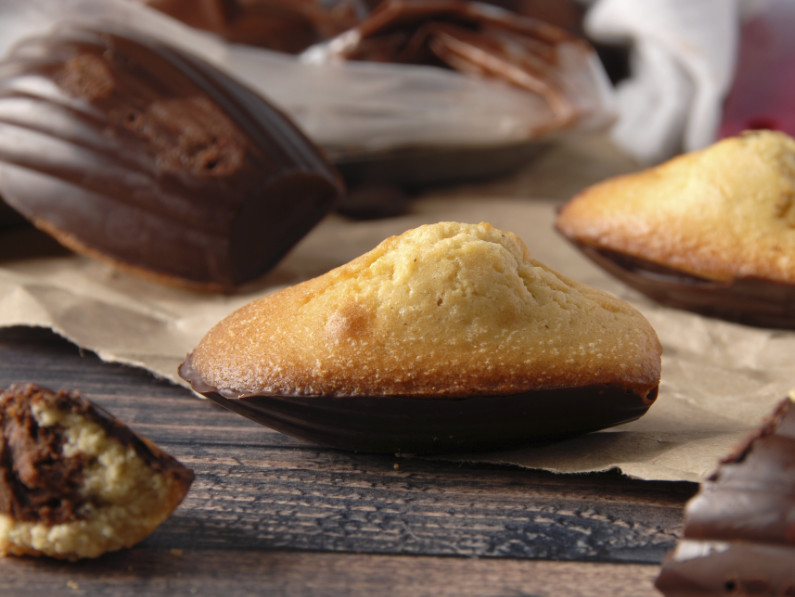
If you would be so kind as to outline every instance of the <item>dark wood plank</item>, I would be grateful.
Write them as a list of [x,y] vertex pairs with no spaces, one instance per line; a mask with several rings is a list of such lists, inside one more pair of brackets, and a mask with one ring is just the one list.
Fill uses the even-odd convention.
[[329,455],[321,452],[270,450],[263,462],[259,448],[237,448],[234,455],[213,450],[181,458],[197,472],[198,480],[180,513],[158,534],[164,546],[212,548],[221,549],[227,544],[243,548],[274,548],[377,553],[505,557],[568,560],[659,562],[665,552],[673,546],[680,521],[680,505],[634,504],[623,501],[619,495],[588,497],[604,486],[597,478],[566,488],[528,472],[470,467],[458,470],[419,461],[401,463],[397,470],[380,458],[367,456]]
[[0,561],[0,587],[5,595],[20,597],[40,597],[44,595],[113,595],[117,597],[135,597],[157,595],[235,595],[279,595],[325,597],[345,596],[436,597],[503,596],[522,597],[660,597],[652,586],[659,567],[633,564],[594,564],[527,560],[327,554],[277,551],[238,551],[232,568],[225,552],[210,551],[182,551],[136,548],[120,554],[111,554],[93,562],[68,563],[43,560]]
[[[194,469],[197,477],[189,495],[174,515],[137,548],[92,562],[73,564],[10,558],[0,562],[0,594],[40,594],[61,588],[72,578],[81,592],[128,594],[145,589],[147,594],[187,593],[196,581],[220,591],[226,582],[244,594],[260,583],[278,592],[313,578],[325,578],[331,594],[342,594],[347,584],[364,591],[380,569],[390,570],[396,586],[416,589],[422,595],[423,578],[443,569],[431,594],[446,594],[445,573],[458,594],[554,594],[557,570],[576,570],[584,578],[612,578],[610,594],[645,594],[641,591],[620,593],[623,575],[648,578],[680,532],[683,506],[696,489],[693,484],[636,482],[616,474],[561,476],[515,468],[437,460],[348,453],[305,444],[253,423],[137,369],[104,363],[44,330],[0,329],[0,387],[23,381],[80,390]],[[535,585],[530,580],[543,569],[551,576]],[[464,593],[464,577],[470,579],[476,592]],[[332,564],[346,571],[322,577]],[[492,578],[494,590],[476,578]],[[187,570],[201,570],[199,582]]]

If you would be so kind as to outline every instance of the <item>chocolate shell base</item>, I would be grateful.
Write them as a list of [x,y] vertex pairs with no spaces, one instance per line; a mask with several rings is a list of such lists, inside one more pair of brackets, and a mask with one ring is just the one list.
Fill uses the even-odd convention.
[[795,596],[795,538],[793,518],[795,511],[795,404],[787,398],[780,404],[769,420],[733,454],[726,458],[702,486],[699,492],[687,505],[683,539],[664,561],[655,586],[668,597],[700,595],[760,595]]
[[28,222],[19,213],[14,210],[3,201],[2,197],[0,197],[0,231],[24,227]]
[[613,276],[662,305],[758,327],[795,329],[795,284],[788,284],[751,277],[736,278],[728,282],[713,281],[682,273],[640,258],[571,241],[591,260]]
[[604,385],[538,390],[508,395],[435,398],[431,396],[352,396],[348,397],[259,395],[228,398],[211,388],[194,383],[194,389],[221,406],[280,432],[312,443],[359,452],[421,454],[482,451],[511,448],[563,439],[634,420],[642,416],[656,399],[657,388],[644,397],[618,386]]

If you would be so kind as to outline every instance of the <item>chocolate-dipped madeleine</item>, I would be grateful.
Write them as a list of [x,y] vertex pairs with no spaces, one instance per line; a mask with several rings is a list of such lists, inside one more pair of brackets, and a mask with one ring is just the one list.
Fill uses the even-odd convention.
[[620,279],[663,304],[751,324],[774,327],[795,328],[795,140],[781,132],[755,131],[719,142],[706,149],[679,156],[659,166],[599,183],[583,191],[564,206],[556,219],[556,228],[595,262]]
[[64,559],[93,558],[110,551],[132,546],[151,534],[183,500],[193,480],[193,472],[152,443],[75,392],[53,391],[31,384],[18,384],[0,393],[0,555],[44,555]]
[[194,389],[228,408],[281,431],[307,440],[353,450],[412,453],[488,449],[549,440],[602,428],[641,417],[656,398],[660,376],[660,345],[653,329],[638,311],[616,298],[562,276],[531,258],[520,238],[485,224],[442,223],[422,226],[386,240],[364,255],[323,275],[263,297],[238,310],[212,328],[180,367],[180,373]]
[[687,597],[699,595],[755,595],[784,596],[795,595],[795,453],[795,405],[791,399],[785,399],[778,406],[767,421],[757,430],[733,453],[723,460],[686,506],[683,536],[673,551],[666,556],[655,585],[667,597]]
[[215,67],[189,54],[137,34],[64,25],[47,35],[22,41],[0,64],[0,193],[9,205],[70,248],[157,279],[211,289],[228,290],[267,271],[332,208],[341,192],[340,178],[321,153],[277,108]]

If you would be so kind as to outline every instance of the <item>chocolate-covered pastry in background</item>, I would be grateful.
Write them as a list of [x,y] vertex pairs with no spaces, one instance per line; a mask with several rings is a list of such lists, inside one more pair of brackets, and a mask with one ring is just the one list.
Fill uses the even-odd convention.
[[183,500],[194,478],[193,472],[155,445],[75,392],[54,391],[31,384],[17,384],[0,393],[0,555],[43,555],[72,560],[97,557],[107,552],[133,546],[151,534]]
[[593,260],[615,276],[663,304],[756,325],[795,329],[795,140],[783,133],[759,130],[724,140],[706,149],[680,156],[647,170],[607,180],[585,190],[562,207],[556,221],[557,229]]
[[265,273],[335,205],[343,189],[336,169],[287,117],[267,101],[210,64],[167,45],[135,34],[63,25],[47,35],[22,41],[0,65],[0,194],[10,206],[71,249],[157,280],[211,290],[230,290]]
[[192,27],[209,31],[230,42],[258,46],[279,52],[298,53],[313,44],[330,38],[355,25],[368,10],[367,3],[362,0],[339,0],[331,2],[316,0],[139,0],[151,7],[187,24]]
[[471,68],[472,72],[485,73],[486,63],[479,68],[470,59],[468,47],[477,48],[482,53],[499,52],[507,57],[510,53],[516,59],[539,54],[544,57],[541,49],[546,45],[572,39],[571,34],[549,24],[483,3],[454,0],[388,0],[381,3],[356,27],[337,39],[330,50],[335,56],[351,60],[433,65],[448,68]]
[[339,212],[350,217],[388,216],[405,212],[406,202],[383,203],[384,193],[373,193],[373,187],[393,186],[396,196],[408,197],[433,185],[482,181],[516,171],[543,150],[551,138],[537,139],[562,128],[604,126],[608,119],[605,94],[608,84],[597,58],[598,50],[584,41],[582,4],[569,0],[494,0],[480,3],[460,0],[199,0],[138,0],[191,26],[210,31],[227,40],[290,53],[307,50],[299,59],[318,64],[351,60],[427,65],[460,72],[463,76],[488,79],[520,88],[529,95],[527,111],[538,118],[523,130],[532,141],[498,147],[487,143],[452,147],[446,143],[399,144],[386,150],[362,150],[357,144],[335,143],[336,164],[353,196],[339,206]]
[[577,115],[574,106],[578,98],[572,96],[566,70],[561,67],[561,45],[580,49],[578,59],[585,60],[593,50],[585,40],[549,23],[483,3],[451,0],[402,0],[381,2],[360,24],[331,40],[325,46],[309,49],[324,60],[334,59],[427,65],[452,69],[467,75],[490,77],[543,97],[553,110],[549,130],[565,127]]
[[496,0],[492,2],[475,2],[460,0],[343,0],[329,3],[310,0],[291,2],[284,0],[205,0],[196,6],[183,0],[146,0],[148,5],[192,26],[211,31],[230,41],[259,45],[273,50],[296,53],[327,40],[325,48],[310,48],[318,55],[348,60],[429,65],[456,70],[466,75],[488,76],[544,96],[564,120],[569,112],[567,93],[557,48],[561,43],[578,44],[592,51],[582,34],[582,7],[569,1]]
[[[298,53],[312,45],[329,39],[359,24],[379,5],[389,3],[396,6],[405,2],[389,0],[157,0],[137,0],[192,27],[211,32],[230,42],[257,46],[280,52]],[[481,4],[496,5],[521,15],[536,18],[581,35],[583,8],[578,4],[569,0],[487,0]],[[447,1],[448,6],[461,5],[465,2]]]
[[795,489],[795,405],[790,398],[781,402],[768,420],[728,457],[722,461],[716,471],[702,484],[698,493],[686,505],[683,536],[674,550],[666,556],[655,585],[666,597],[688,597],[698,595],[744,595],[789,596],[795,594]]
[[228,408],[281,431],[311,441],[353,450],[409,453],[491,449],[557,439],[636,419],[644,414],[656,398],[659,384],[661,347],[653,328],[637,310],[612,296],[562,276],[531,258],[520,238],[485,224],[442,223],[422,226],[386,240],[364,255],[323,275],[254,300],[213,327],[180,367],[180,374],[201,393]]

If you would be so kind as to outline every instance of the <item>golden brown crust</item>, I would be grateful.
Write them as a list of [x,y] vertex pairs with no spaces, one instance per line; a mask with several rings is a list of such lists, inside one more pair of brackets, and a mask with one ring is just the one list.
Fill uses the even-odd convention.
[[679,156],[657,167],[607,180],[585,190],[564,206],[555,224],[566,237],[588,246],[610,250],[648,260],[688,274],[719,281],[753,277],[786,283],[795,283],[795,140],[782,133],[767,131],[757,131],[719,142],[704,150]]
[[558,274],[530,257],[520,238],[489,226],[446,222],[417,228],[386,240],[370,252],[322,276],[268,295],[243,307],[215,326],[194,350],[184,370],[191,369],[194,382],[218,389],[227,398],[253,394],[375,396],[457,396],[507,394],[538,389],[615,383],[645,394],[659,383],[661,348],[655,333],[643,316],[624,302]]

